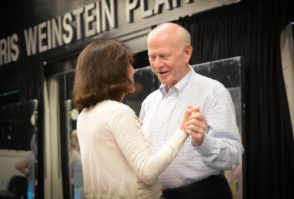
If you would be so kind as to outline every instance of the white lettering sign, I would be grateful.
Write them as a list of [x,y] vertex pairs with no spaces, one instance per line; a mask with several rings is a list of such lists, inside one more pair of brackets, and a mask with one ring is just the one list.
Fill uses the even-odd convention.
[[[23,30],[23,37],[18,37],[17,33],[4,38],[0,38],[0,66],[6,64],[17,61],[20,54],[30,56],[45,52],[49,50],[69,44],[75,41],[94,36],[95,35],[112,31],[118,36],[118,34],[125,35],[129,33],[127,27],[132,28],[132,23],[139,23],[144,19],[148,25],[144,24],[141,28],[150,27],[158,23],[157,21],[161,17],[156,15],[163,14],[167,21],[175,20],[176,18],[215,7],[238,2],[239,0],[211,0],[209,1],[195,0],[116,0],[98,0],[76,9],[63,15],[43,22]],[[123,32],[115,31],[120,24],[125,27]],[[25,48],[19,48],[19,43],[25,43]],[[20,53],[20,49],[25,49],[27,53]],[[24,38],[25,42],[18,41]],[[160,22],[165,22],[161,18]],[[155,20],[151,19],[152,16]]]
[[6,38],[0,39],[0,66],[6,64],[17,61],[19,57],[19,47],[16,42],[18,42],[18,35],[15,33]]
[[72,13],[68,12],[64,16],[60,16],[56,19],[52,19],[29,28],[24,30],[24,34],[26,49],[27,56],[35,55],[37,53],[41,53],[72,42],[74,38],[74,32],[76,35],[76,39],[79,40],[83,38],[92,36],[97,33],[101,33],[101,31],[107,31],[111,29],[116,28],[117,20],[117,15],[115,12],[115,4],[114,0],[101,0],[94,3],[92,3],[80,8],[75,9]]
[[72,22],[73,18],[71,14],[71,12],[70,14],[69,12],[65,14],[62,21],[63,27],[65,32],[64,32],[62,36],[63,36],[63,40],[65,44],[68,44],[72,42],[74,33],[73,27],[69,24]]

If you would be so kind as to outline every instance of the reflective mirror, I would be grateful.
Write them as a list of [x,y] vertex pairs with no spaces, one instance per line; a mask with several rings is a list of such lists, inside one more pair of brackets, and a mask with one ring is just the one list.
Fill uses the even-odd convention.
[[[76,132],[76,121],[79,114],[79,111],[73,107],[71,99],[72,95],[71,94],[72,91],[75,72],[74,70],[70,70],[70,71],[60,74],[56,77],[58,81],[59,89],[60,111],[61,120],[60,121],[60,133],[61,155],[61,162],[63,189],[63,194],[64,198],[68,198],[79,199],[84,198],[83,193],[83,180],[82,167],[78,140]],[[62,64],[68,68],[75,68],[75,59],[67,61],[58,64],[58,65]]]
[[127,104],[134,110],[137,115],[138,116],[139,116],[141,105],[141,104],[143,101],[148,95],[149,94],[158,88],[159,84],[159,82],[157,78],[153,72],[151,67],[147,66],[149,67],[145,67],[137,69],[134,75],[134,80],[136,83],[141,85],[142,87],[134,96],[130,97],[125,97],[123,101],[123,103]]
[[66,127],[70,145],[69,147],[70,171],[70,175],[71,181],[70,179],[72,190],[72,194],[74,199],[80,199],[84,198],[83,191],[83,179],[82,166],[80,152],[79,144],[77,134],[76,128],[76,124],[77,118],[79,114],[79,111],[72,106],[72,102],[69,98],[66,102],[66,111],[67,123]]
[[38,174],[37,170],[38,166],[38,147],[37,138],[38,130],[37,126],[38,112],[37,110],[38,106],[37,100],[29,100],[31,101],[22,102],[6,105],[0,107],[0,160],[1,164],[0,175],[0,198],[26,198],[31,199],[35,198],[38,182],[37,180]]

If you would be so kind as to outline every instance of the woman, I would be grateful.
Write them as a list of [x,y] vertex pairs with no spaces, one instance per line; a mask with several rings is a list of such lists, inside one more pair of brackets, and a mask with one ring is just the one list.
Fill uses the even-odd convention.
[[82,162],[84,181],[84,193],[87,198],[159,198],[161,197],[161,187],[158,180],[160,174],[174,158],[187,138],[187,134],[184,131],[184,124],[191,113],[192,107],[186,113],[181,128],[177,130],[168,142],[162,148],[158,153],[153,154],[141,131],[139,121],[133,110],[129,107],[121,102],[125,95],[134,93],[135,87],[133,76],[135,71],[132,66],[133,59],[131,51],[123,44],[117,41],[111,40],[105,41],[97,41],[90,44],[82,51],[77,60],[76,72],[73,90],[73,102],[76,107],[82,111],[79,116],[77,122],[77,130]]

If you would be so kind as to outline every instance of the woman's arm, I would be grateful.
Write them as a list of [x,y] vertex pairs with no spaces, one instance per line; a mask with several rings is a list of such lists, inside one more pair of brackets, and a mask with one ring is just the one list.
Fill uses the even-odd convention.
[[[150,148],[149,144],[145,138],[142,131],[140,127],[140,123],[138,119],[133,110],[126,108],[126,109],[118,111],[112,116],[111,122],[112,132],[122,152],[130,165],[136,174],[144,183],[148,184],[152,184],[158,177],[168,166],[175,157],[187,138],[188,136],[182,129],[178,129],[169,140],[157,153],[153,154]],[[183,124],[180,128],[184,129]],[[188,119],[186,116],[186,120]]]

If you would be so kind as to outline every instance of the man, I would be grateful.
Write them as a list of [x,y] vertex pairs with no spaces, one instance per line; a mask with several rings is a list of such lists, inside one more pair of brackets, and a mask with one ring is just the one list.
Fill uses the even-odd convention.
[[34,176],[35,169],[34,171],[35,164],[34,166],[35,161],[35,157],[34,152],[30,152],[25,159],[23,159],[19,161],[15,164],[15,168],[21,172],[27,177],[28,183],[27,189],[26,194],[27,192],[27,196],[26,198],[30,199],[34,198],[34,180],[35,174]]
[[159,89],[150,94],[144,101],[141,108],[140,118],[143,123],[142,127],[144,133],[151,145],[153,152],[157,151],[169,138],[174,130],[179,127],[183,116],[187,106],[191,105],[196,108],[196,112],[192,116],[196,125],[190,133],[191,135],[182,148],[178,155],[168,168],[161,174],[160,181],[162,185],[164,198],[232,198],[231,191],[225,178],[222,174],[223,170],[233,169],[239,165],[243,151],[243,147],[241,142],[236,123],[234,106],[230,94],[222,84],[216,81],[198,74],[193,69],[188,63],[191,57],[192,49],[190,35],[183,27],[173,23],[164,23],[152,30],[149,34],[147,40],[148,53],[150,64],[154,72],[162,84]]

